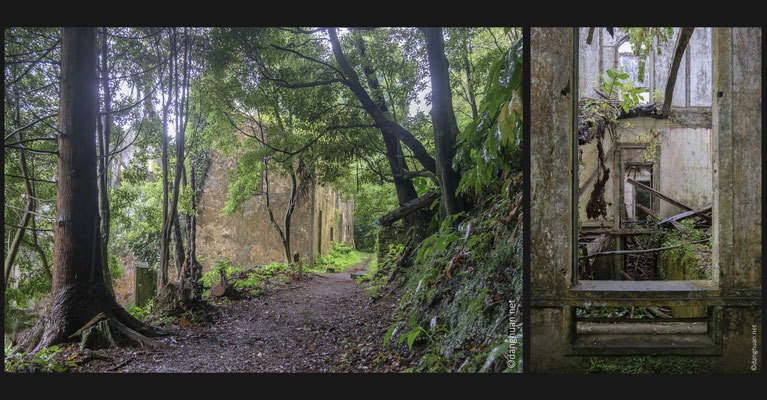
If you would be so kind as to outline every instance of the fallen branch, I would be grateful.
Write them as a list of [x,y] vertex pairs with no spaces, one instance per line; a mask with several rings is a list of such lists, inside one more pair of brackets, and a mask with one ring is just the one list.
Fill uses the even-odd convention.
[[94,317],[87,323],[77,331],[67,338],[72,339],[82,334],[82,332],[94,325],[100,321],[107,318],[107,316],[102,312],[101,312]]
[[391,212],[383,216],[379,220],[380,226],[387,226],[398,220],[403,218],[421,209],[432,205],[433,202],[440,196],[439,192],[427,192],[427,193],[417,198],[410,201]]

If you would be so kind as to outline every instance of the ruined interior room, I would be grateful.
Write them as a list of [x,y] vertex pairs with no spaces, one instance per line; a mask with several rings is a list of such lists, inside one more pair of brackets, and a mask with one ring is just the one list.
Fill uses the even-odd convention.
[[[627,28],[533,28],[531,39],[531,221],[531,355],[533,372],[593,372],[606,362],[617,368],[630,357],[670,356],[696,366],[698,372],[746,371],[752,344],[760,342],[746,326],[760,325],[761,257],[761,154],[745,150],[761,147],[761,29],[752,28],[696,28],[644,29],[655,49],[636,48],[637,32]],[[553,160],[570,160],[570,169]]]

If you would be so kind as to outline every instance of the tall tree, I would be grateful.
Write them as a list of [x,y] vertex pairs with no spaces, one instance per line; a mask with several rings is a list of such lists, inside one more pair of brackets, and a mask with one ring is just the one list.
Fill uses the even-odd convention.
[[97,182],[100,223],[99,227],[101,240],[100,254],[101,264],[104,269],[105,281],[108,289],[112,292],[111,280],[109,276],[108,261],[108,251],[110,220],[110,211],[108,193],[108,177],[111,125],[111,97],[109,81],[107,28],[103,27],[100,46],[101,77],[103,92],[103,115],[98,118],[97,131],[98,145]]
[[452,96],[447,61],[445,57],[444,42],[441,28],[423,28],[427,50],[432,87],[432,108],[431,113],[436,154],[437,174],[439,178],[441,195],[443,206],[447,215],[454,215],[464,210],[463,200],[456,193],[461,176],[452,168],[453,160],[456,150],[456,140],[459,130],[453,109]]
[[22,342],[23,346],[38,349],[66,341],[79,329],[100,313],[112,319],[113,325],[122,333],[129,337],[146,339],[144,335],[157,334],[155,330],[132,317],[117,303],[113,294],[105,285],[101,260],[98,256],[100,245],[98,196],[96,168],[96,121],[98,106],[98,99],[96,30],[92,28],[63,28],[62,32],[61,79],[58,130],[58,170],[56,216],[54,227],[54,267],[51,299],[45,314]]

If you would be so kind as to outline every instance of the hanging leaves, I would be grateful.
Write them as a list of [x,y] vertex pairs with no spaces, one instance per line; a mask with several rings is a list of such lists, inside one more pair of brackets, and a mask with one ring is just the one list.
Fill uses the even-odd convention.
[[458,190],[463,193],[471,192],[481,193],[483,188],[492,184],[500,172],[507,172],[514,168],[519,168],[521,144],[523,100],[521,94],[522,72],[522,42],[520,38],[509,49],[491,68],[484,98],[480,105],[478,118],[468,124],[458,136],[459,143],[455,161],[463,166],[463,174]]

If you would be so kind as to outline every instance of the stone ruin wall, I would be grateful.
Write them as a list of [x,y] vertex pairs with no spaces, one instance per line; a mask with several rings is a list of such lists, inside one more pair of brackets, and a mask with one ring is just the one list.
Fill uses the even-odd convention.
[[[230,261],[235,266],[240,267],[269,264],[273,262],[284,262],[284,250],[279,234],[269,219],[265,195],[254,195],[243,203],[241,210],[228,217],[221,212],[228,199],[228,180],[225,173],[236,166],[236,158],[214,152],[199,201],[197,224],[197,255],[204,273],[213,269],[217,261]],[[353,200],[345,201],[338,191],[328,186],[314,185],[298,200],[292,217],[291,230],[291,251],[299,253],[306,263],[310,263],[314,254],[328,254],[333,242],[341,242],[353,247]],[[290,179],[270,172],[270,200],[275,219],[283,229],[284,216],[290,192]],[[314,223],[312,224],[312,198],[314,198]]]

